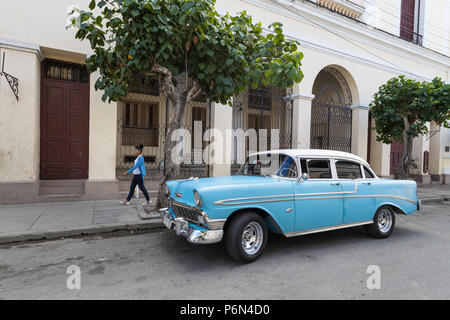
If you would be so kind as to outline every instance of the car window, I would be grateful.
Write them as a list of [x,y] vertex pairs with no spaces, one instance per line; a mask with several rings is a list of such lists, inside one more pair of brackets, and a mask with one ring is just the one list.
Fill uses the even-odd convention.
[[292,178],[298,178],[297,168],[295,160],[291,157],[286,155],[270,154],[262,154],[260,155],[252,155],[247,158],[245,164],[241,167],[237,173],[237,175],[269,176],[276,175],[281,177]]
[[375,178],[373,174],[368,169],[366,166],[363,166],[364,170],[365,178],[368,179]]
[[293,178],[297,178],[298,176],[297,171],[297,167],[294,158],[291,157],[286,155],[280,155],[280,162],[281,164],[279,168],[275,174],[281,177]]
[[308,172],[310,179],[331,179],[332,177],[329,160],[309,160],[307,163],[308,168]]
[[358,179],[362,178],[361,168],[360,164],[348,161],[336,161],[335,165],[336,167],[337,174],[339,179]]
[[305,159],[301,159],[300,162],[302,175],[304,173],[308,174],[307,164]]

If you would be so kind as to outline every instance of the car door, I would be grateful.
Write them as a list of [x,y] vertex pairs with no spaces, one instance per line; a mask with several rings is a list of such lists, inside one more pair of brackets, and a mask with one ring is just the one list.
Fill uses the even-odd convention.
[[343,224],[343,200],[341,197],[341,191],[339,183],[333,177],[333,173],[330,159],[300,159],[302,173],[307,173],[310,177],[305,181],[295,181],[293,184],[296,216],[295,217],[295,228],[296,232],[300,232],[313,229],[318,229]]
[[372,176],[365,177],[363,173],[363,167],[360,163],[346,160],[336,160],[335,163],[336,173],[341,186],[343,198],[343,223],[348,224],[368,221],[372,219],[375,212],[375,198],[373,197],[374,188],[373,186],[376,181],[371,173],[368,171],[367,175],[372,175]]

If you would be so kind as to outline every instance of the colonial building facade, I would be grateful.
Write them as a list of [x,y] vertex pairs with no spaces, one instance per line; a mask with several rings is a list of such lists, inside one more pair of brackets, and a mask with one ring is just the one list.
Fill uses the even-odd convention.
[[[230,129],[246,131],[251,128],[258,134],[267,130],[268,147],[276,141],[271,130],[276,129],[278,148],[311,148],[341,150],[354,153],[368,160],[378,176],[391,176],[398,161],[401,145],[377,143],[369,108],[373,95],[388,79],[401,74],[423,81],[438,77],[449,81],[449,32],[450,5],[443,1],[421,0],[288,0],[218,0],[216,6],[219,12],[235,13],[244,9],[266,27],[273,21],[282,21],[287,36],[298,40],[304,56],[302,70],[305,76],[302,82],[287,90],[259,87],[233,98],[233,107],[212,103],[205,97],[199,97],[189,105],[183,125],[189,132],[199,131],[205,140],[193,135],[182,136],[182,176],[212,176],[233,174],[239,166],[234,162],[248,153],[248,138],[226,133]],[[123,101],[112,103],[101,102],[101,93],[93,89],[98,73],[88,74],[83,63],[91,51],[88,44],[74,39],[75,29],[66,29],[68,8],[72,5],[87,9],[90,0],[52,0],[28,2],[19,11],[15,0],[3,0],[0,15],[0,57],[4,68],[0,80],[0,203],[110,199],[121,197],[128,187],[128,181],[121,180],[119,173],[133,164],[133,146],[142,143],[149,176],[147,183],[154,187],[163,174],[165,133],[172,110],[152,77],[137,77],[131,91]],[[423,183],[450,183],[450,131],[429,123],[430,133],[415,139],[413,149],[415,179]]]

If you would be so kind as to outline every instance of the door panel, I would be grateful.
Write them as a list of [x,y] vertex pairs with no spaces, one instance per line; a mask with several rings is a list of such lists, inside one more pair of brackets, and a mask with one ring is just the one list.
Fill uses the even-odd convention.
[[367,221],[373,219],[376,206],[375,198],[371,197],[374,193],[374,188],[373,184],[376,183],[376,179],[360,179],[362,180],[344,181],[340,181],[341,183],[344,199],[344,224]]
[[338,186],[334,180],[308,180],[304,182],[294,182],[293,185],[295,196],[295,209],[296,213],[295,224],[295,231],[301,231],[331,226],[335,225],[339,225],[343,223],[343,200],[341,196],[341,189],[339,184]]
[[394,174],[401,157],[403,146],[404,145],[400,142],[395,142],[391,143],[390,163],[390,174],[392,175]]
[[40,174],[40,179],[88,179],[89,121],[89,83],[52,79],[46,76],[50,70],[45,63],[43,65],[41,105],[41,151]]

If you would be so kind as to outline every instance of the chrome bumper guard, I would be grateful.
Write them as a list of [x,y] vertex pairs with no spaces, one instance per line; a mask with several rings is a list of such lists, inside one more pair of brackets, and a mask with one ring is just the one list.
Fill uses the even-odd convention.
[[174,229],[177,235],[185,238],[188,242],[196,244],[209,244],[216,243],[221,241],[223,237],[223,230],[197,230],[190,227],[187,220],[182,217],[178,217],[174,219],[167,208],[162,208],[158,211],[160,211],[163,224],[169,229]]
[[420,211],[423,207],[422,201],[420,200],[418,200],[417,206],[417,210]]

